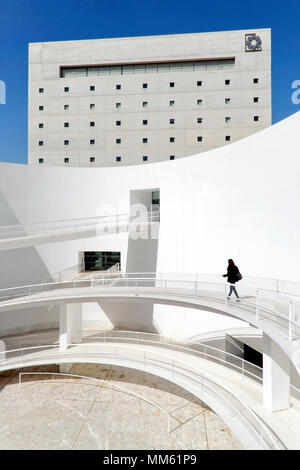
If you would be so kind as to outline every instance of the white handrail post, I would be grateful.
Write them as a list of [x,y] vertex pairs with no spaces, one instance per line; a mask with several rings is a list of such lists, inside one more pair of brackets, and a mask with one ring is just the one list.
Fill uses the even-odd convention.
[[244,359],[242,359],[242,375],[244,378]]
[[18,388],[20,392],[21,389],[21,379],[22,373],[19,373],[19,387]]
[[290,301],[289,304],[289,341],[292,341],[292,332],[293,334],[292,326],[293,320],[294,306],[293,301]]
[[260,300],[260,292],[258,289],[256,292],[256,319],[258,322],[259,318],[259,314]]
[[197,280],[195,280],[195,297],[197,294]]
[[168,434],[170,434],[170,416],[168,413]]

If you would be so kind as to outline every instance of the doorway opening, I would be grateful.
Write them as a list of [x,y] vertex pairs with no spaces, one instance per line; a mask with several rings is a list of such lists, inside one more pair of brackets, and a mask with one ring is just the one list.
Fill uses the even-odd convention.
[[83,271],[105,271],[114,267],[120,267],[121,259],[121,253],[119,252],[105,251],[101,252],[91,251],[87,251],[83,253]]

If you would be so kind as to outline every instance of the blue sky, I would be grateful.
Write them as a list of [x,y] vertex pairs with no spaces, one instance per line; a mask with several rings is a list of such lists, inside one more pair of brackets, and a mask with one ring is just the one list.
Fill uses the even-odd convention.
[[6,83],[7,90],[6,105],[0,105],[0,161],[27,163],[27,58],[28,42],[35,42],[149,35],[200,32],[241,29],[272,28],[272,109],[274,123],[300,110],[300,105],[291,104],[291,83],[295,80],[300,80],[300,6],[299,1],[262,0],[258,1],[206,0],[187,0],[179,2],[175,0],[129,0],[125,1],[93,0],[16,0],[6,1],[0,0],[0,79]]

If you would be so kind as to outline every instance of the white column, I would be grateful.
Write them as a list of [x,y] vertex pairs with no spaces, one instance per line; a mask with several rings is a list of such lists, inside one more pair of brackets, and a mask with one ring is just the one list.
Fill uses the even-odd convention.
[[68,320],[67,309],[67,305],[65,304],[60,304],[59,307],[59,343],[61,352],[66,350],[69,343],[70,330],[70,326]]
[[290,407],[289,397],[290,389],[290,361],[288,357],[278,345],[270,337],[263,333],[263,403],[264,407],[272,412],[283,410]]
[[4,363],[6,360],[6,355],[5,350],[6,352],[6,346],[4,341],[0,340],[0,363]]
[[62,373],[69,373],[70,370],[73,364],[71,363],[63,363],[59,364],[59,372]]
[[76,343],[80,343],[82,340],[82,304],[80,303],[70,303],[72,304],[67,304],[67,314],[68,320],[70,323],[70,336],[69,338],[70,342]]

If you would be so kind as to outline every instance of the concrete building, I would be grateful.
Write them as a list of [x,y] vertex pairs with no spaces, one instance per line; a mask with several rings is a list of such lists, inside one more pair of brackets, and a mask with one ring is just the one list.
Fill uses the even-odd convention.
[[43,43],[29,44],[29,143],[28,162],[33,165],[62,166],[100,166],[131,165],[176,159],[210,150],[239,140],[271,125],[271,29],[266,29],[188,34]]
[[[44,124],[36,130],[48,135],[51,151],[47,154],[47,139],[36,135],[44,154],[30,154],[31,165],[0,163],[0,374],[4,373],[0,405],[9,412],[0,418],[3,434],[0,448],[30,445],[107,448],[107,442],[118,448],[129,448],[130,428],[142,430],[134,442],[160,449],[167,440],[155,429],[162,426],[141,404],[142,400],[160,412],[165,420],[168,443],[175,411],[184,404],[171,398],[175,408],[165,405],[165,396],[157,394],[157,383],[168,393],[179,389],[189,394],[189,403],[199,399],[220,417],[219,429],[225,424],[232,433],[225,446],[248,449],[299,449],[300,419],[300,301],[299,247],[300,221],[298,202],[300,197],[298,143],[300,112],[255,134],[254,125],[264,127],[261,117],[247,127],[247,116],[251,118],[256,104],[267,121],[270,117],[270,75],[267,66],[269,29],[251,32],[216,33],[216,38],[223,37],[223,55],[218,41],[205,41],[201,58],[215,82],[208,81],[213,99],[227,96],[240,103],[258,97],[245,114],[244,106],[231,107],[246,137],[206,152],[199,148],[185,158],[130,166],[132,153],[115,168],[68,168],[63,158],[69,158],[69,166],[89,165],[85,136],[98,142],[94,129],[98,128],[97,119],[88,117],[102,105],[107,139],[115,132],[110,128],[124,104],[137,99],[136,84],[154,86],[147,73],[137,74],[136,51],[130,56],[128,43],[145,44],[142,56],[158,68],[150,74],[157,85],[166,80],[162,93],[152,93],[153,100],[173,99],[168,90],[193,83],[196,71],[182,72],[186,50],[195,63],[201,35],[174,36],[183,48],[160,49],[160,59],[168,62],[169,72],[159,73],[158,47],[151,52],[148,39],[141,38],[66,43],[66,49],[59,44],[31,45],[30,125]],[[33,374],[66,374],[70,371],[81,378],[98,380],[98,389],[114,376],[128,381],[124,390],[140,401],[140,412],[135,403],[123,409],[119,399],[95,408],[88,420],[82,411],[88,392],[74,392],[74,398],[84,398],[72,409],[56,402],[56,392],[69,402],[70,395],[40,380],[32,401],[13,377],[23,368]],[[239,298],[228,297],[228,284],[223,276],[229,257],[236,261],[243,275],[237,286]],[[207,441],[210,437],[194,421],[185,441],[172,434],[172,446],[202,446],[197,434]],[[100,70],[126,70],[116,60],[123,55],[122,43],[133,73],[110,75],[103,80]],[[211,62],[228,60],[245,67],[238,70],[226,69],[211,70]],[[78,161],[55,149],[61,139],[69,142],[66,148],[72,149],[73,137]],[[13,439],[18,422],[35,426],[35,433],[20,431],[16,444]],[[174,49],[181,67],[174,79],[169,79]],[[94,165],[114,165],[107,153],[100,155]],[[32,409],[42,399],[48,401],[48,407],[41,406],[31,422]],[[211,135],[219,136],[223,125],[216,117]],[[41,419],[51,432],[39,436]],[[67,413],[62,423],[57,406],[65,406]],[[184,104],[190,95],[185,91],[176,95]],[[141,130],[133,127],[125,136],[138,136]],[[162,159],[161,147],[157,146],[152,158]],[[222,448],[222,430],[218,434],[218,448]],[[160,110],[156,115],[169,117],[169,111]],[[124,113],[131,122],[138,113]],[[216,107],[210,114],[225,116]],[[236,86],[231,95],[221,85],[225,87]],[[116,94],[124,88],[128,91],[121,98]],[[122,105],[112,112],[111,102]],[[178,129],[188,136],[192,129]],[[159,43],[168,44],[161,38],[152,38]],[[181,416],[179,429],[186,425]],[[30,135],[30,147],[36,137]],[[75,439],[82,432],[81,443]]]

